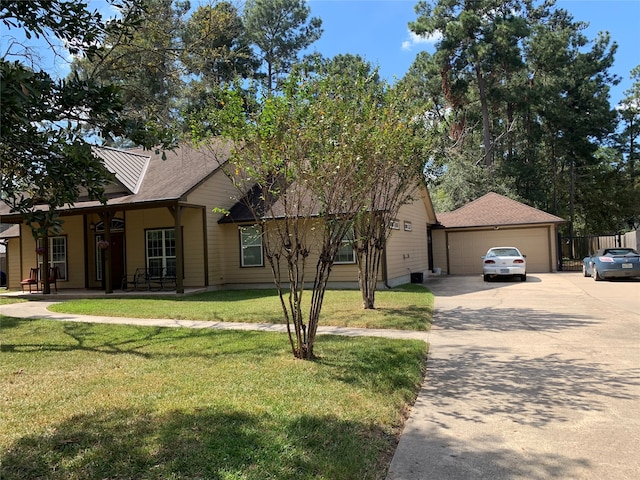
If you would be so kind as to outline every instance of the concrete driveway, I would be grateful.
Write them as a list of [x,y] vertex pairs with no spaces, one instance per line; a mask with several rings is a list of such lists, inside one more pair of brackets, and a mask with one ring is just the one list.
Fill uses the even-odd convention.
[[577,273],[529,274],[527,282],[509,281],[485,283],[481,277],[444,277],[426,281],[436,296],[434,326],[430,335],[431,348],[425,381],[402,436],[388,474],[387,480],[448,479],[640,479],[640,281],[596,282]]

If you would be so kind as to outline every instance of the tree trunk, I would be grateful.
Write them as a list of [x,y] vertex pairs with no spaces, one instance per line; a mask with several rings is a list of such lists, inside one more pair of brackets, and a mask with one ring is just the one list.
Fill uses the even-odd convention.
[[301,358],[308,359],[315,359],[314,350],[315,339],[320,318],[320,314],[333,262],[321,254],[317,265],[309,314],[309,318],[307,336],[307,341],[303,352],[304,356]]
[[488,106],[485,88],[485,80],[480,67],[477,63],[476,66],[476,75],[482,112],[483,134],[484,162],[487,167],[491,166],[493,162],[492,159],[492,143],[490,129],[490,123]]
[[358,279],[363,301],[363,309],[375,309],[375,294],[377,287],[377,279],[379,271],[380,260],[382,255],[382,250],[370,244],[358,254]]

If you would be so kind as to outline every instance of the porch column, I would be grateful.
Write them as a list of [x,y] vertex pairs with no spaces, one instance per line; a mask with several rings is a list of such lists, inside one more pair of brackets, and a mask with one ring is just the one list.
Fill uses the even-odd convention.
[[175,225],[176,259],[176,293],[184,293],[183,274],[183,243],[181,225],[181,219],[183,207],[182,207],[177,204],[175,208],[171,209],[174,216]]

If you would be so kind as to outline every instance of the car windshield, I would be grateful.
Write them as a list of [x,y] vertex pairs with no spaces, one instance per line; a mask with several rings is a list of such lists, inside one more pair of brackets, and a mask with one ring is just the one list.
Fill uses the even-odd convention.
[[488,256],[520,256],[520,253],[514,248],[500,248],[498,249],[489,250]]

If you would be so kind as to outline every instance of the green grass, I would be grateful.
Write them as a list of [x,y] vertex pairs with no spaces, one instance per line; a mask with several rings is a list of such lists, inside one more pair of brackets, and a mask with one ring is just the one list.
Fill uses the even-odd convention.
[[0,296],[0,305],[6,305],[16,303],[21,303],[27,301],[27,300],[19,298],[11,297]]
[[[180,297],[89,299],[69,301],[49,307],[52,311],[64,313],[144,318],[160,318],[261,323],[284,323],[281,306],[275,290],[232,290],[203,293]],[[419,330],[428,330],[431,324],[434,301],[432,292],[420,285],[410,284],[390,290],[377,291],[376,296],[376,310],[365,310],[361,308],[362,300],[359,290],[328,290],[325,296],[321,316],[320,325],[326,325],[359,328],[377,328]],[[303,302],[310,302],[310,292],[305,292]]]
[[169,479],[384,479],[407,406],[414,400],[420,384],[426,356],[426,344],[418,341],[320,336],[316,343],[317,362],[293,360],[285,334],[142,327],[73,323],[0,317],[2,361],[0,365],[0,476],[3,480],[44,478],[69,480],[102,478]]

